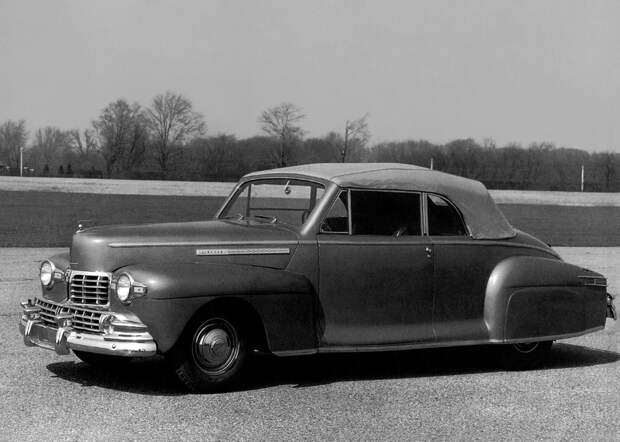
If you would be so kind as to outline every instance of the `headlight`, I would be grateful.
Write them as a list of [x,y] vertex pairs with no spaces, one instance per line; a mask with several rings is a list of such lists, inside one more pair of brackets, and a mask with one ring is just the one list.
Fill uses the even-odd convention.
[[56,269],[54,265],[51,261],[47,260],[43,261],[40,267],[40,280],[42,285],[49,287],[53,282],[53,276]]
[[130,304],[134,298],[138,298],[147,295],[147,286],[139,282],[135,281],[131,275],[127,273],[121,273],[116,280],[113,281],[112,286],[115,291],[118,298],[123,304]]
[[117,296],[122,303],[128,302],[131,290],[132,284],[132,278],[128,274],[124,273],[119,276],[116,285],[116,290]]

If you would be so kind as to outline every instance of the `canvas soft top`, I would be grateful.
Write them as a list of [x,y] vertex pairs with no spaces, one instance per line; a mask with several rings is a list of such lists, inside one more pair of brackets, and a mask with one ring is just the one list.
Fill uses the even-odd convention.
[[472,237],[479,239],[498,239],[512,237],[517,233],[498,208],[484,185],[478,181],[413,165],[393,163],[318,163],[274,169],[251,173],[244,177],[243,181],[260,178],[278,177],[311,178],[326,183],[332,182],[343,188],[351,188],[423,191],[444,195],[454,203],[462,213]]

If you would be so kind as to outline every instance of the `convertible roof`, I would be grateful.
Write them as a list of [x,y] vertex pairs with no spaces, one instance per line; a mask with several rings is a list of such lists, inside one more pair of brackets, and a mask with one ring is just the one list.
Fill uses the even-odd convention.
[[318,163],[274,169],[252,173],[245,176],[243,180],[262,178],[288,176],[298,178],[311,178],[326,182],[332,182],[342,187],[390,190],[410,190],[431,192],[443,195],[452,201],[461,211],[472,236],[479,239],[497,239],[515,236],[515,231],[495,204],[485,186],[478,181],[413,165],[393,163]]

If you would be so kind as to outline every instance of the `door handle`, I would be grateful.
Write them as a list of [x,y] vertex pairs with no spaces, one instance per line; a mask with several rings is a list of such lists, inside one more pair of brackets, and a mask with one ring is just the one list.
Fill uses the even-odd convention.
[[427,258],[431,258],[432,256],[432,249],[430,247],[426,247],[425,250]]

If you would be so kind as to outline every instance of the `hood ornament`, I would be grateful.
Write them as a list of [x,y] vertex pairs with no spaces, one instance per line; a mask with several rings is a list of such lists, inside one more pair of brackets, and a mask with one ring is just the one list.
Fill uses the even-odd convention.
[[93,223],[94,225],[93,220],[86,219],[88,220],[78,220],[78,224],[77,229],[75,233],[79,233],[85,230],[89,227],[92,227],[91,223],[92,225]]

